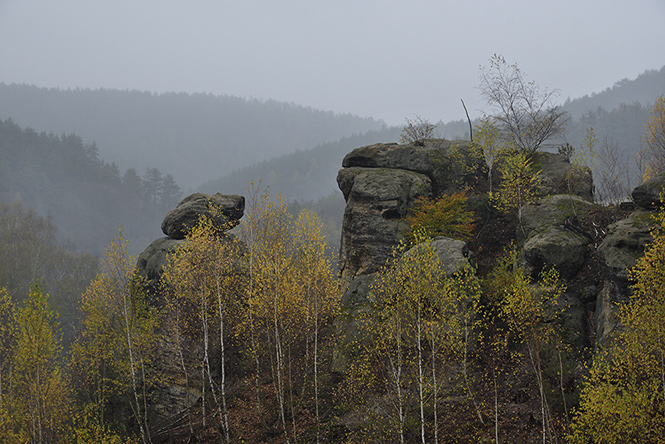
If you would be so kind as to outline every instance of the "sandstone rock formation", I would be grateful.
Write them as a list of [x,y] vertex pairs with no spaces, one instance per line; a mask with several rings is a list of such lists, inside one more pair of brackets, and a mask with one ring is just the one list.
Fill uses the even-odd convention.
[[661,205],[660,195],[665,189],[665,173],[663,173],[646,181],[634,189],[631,195],[636,205],[647,210],[653,210]]
[[[649,231],[653,228],[652,213],[643,209],[638,209],[626,218],[609,225],[607,234],[597,251],[605,268],[605,277],[602,288],[596,300],[595,315],[595,326],[596,342],[602,345],[608,342],[612,334],[619,326],[618,310],[620,305],[628,300],[630,294],[629,283],[629,271],[643,254],[646,246],[653,239]],[[641,205],[652,205],[646,201],[641,201]]]
[[218,227],[221,233],[230,229],[237,224],[243,215],[245,201],[243,196],[218,194],[212,195],[207,195],[200,193],[195,193],[183,199],[177,206],[166,215],[162,223],[162,230],[167,237],[154,240],[139,256],[137,262],[137,268],[139,275],[143,277],[146,288],[151,297],[159,300],[159,279],[167,256],[181,246],[185,238],[196,225],[201,216],[206,216]]
[[522,212],[522,224],[518,233],[525,239],[523,246],[523,258],[527,269],[535,278],[544,267],[555,267],[563,279],[569,279],[576,274],[583,262],[588,251],[588,246],[591,240],[585,232],[575,223],[577,214],[584,214],[597,206],[577,196],[567,195],[555,195],[541,199],[538,203],[525,206]]
[[207,216],[220,230],[225,231],[234,227],[243,215],[245,203],[244,197],[237,195],[223,195],[219,193],[211,196],[200,193],[195,193],[185,198],[172,210],[165,217],[161,226],[163,233],[171,239],[184,239],[197,224],[201,216]]
[[[225,231],[238,224],[244,212],[244,197],[235,195],[223,195],[219,193],[211,196],[200,193],[196,193],[185,198],[171,211],[167,214],[162,224],[162,230],[168,237],[156,239],[139,255],[136,266],[139,275],[143,277],[143,284],[149,296],[151,303],[161,308],[162,304],[159,285],[162,271],[168,256],[180,247],[186,242],[185,238],[196,225],[201,216],[208,217],[220,231],[220,236],[226,236]],[[201,397],[200,391],[196,389],[192,381],[186,382],[181,375],[180,358],[172,346],[164,342],[159,345],[161,354],[157,363],[162,372],[171,383],[162,385],[154,394],[153,407],[158,419],[169,423],[174,416],[195,404]],[[200,344],[191,344],[187,352],[190,356],[196,356],[202,353]]]
[[428,197],[454,191],[482,176],[483,158],[474,153],[467,141],[430,140],[424,146],[389,144],[378,144],[355,149],[345,157],[337,181],[347,203],[343,221],[340,255],[342,284],[348,285],[355,277],[375,272],[389,257],[394,247],[400,242],[407,227],[403,220],[408,214],[415,200],[421,196]]

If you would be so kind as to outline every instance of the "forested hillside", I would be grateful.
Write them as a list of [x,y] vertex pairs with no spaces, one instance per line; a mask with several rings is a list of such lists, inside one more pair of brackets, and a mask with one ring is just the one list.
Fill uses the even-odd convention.
[[[604,162],[611,156],[620,172],[626,190],[639,184],[641,179],[636,162],[636,157],[642,145],[642,137],[651,106],[661,94],[665,94],[665,67],[659,71],[647,71],[634,80],[623,80],[600,93],[566,102],[563,108],[570,113],[570,119],[566,126],[565,137],[557,143],[568,143],[577,149],[581,146],[589,129],[593,129],[597,141],[596,152],[605,154]],[[283,193],[286,199],[303,201],[319,199],[336,191],[335,178],[344,156],[350,149],[375,143],[398,142],[402,128],[388,127],[378,131],[373,131],[320,145],[312,149],[278,156],[249,165],[215,179],[205,182],[199,189],[204,192],[224,192],[243,193],[250,182],[261,180],[263,184]],[[448,122],[437,122],[434,136],[451,140],[460,139],[469,140],[468,122],[463,120]],[[592,169],[599,170],[602,166],[600,158],[588,160]],[[472,115],[474,126],[478,124],[480,116]],[[557,146],[549,146],[549,151],[557,151]]]
[[665,65],[659,70],[650,70],[646,71],[633,80],[625,79],[618,81],[611,87],[606,88],[600,92],[591,94],[572,100],[568,98],[563,107],[576,118],[590,112],[595,112],[600,108],[610,111],[622,104],[631,104],[638,103],[648,108],[652,107],[655,102],[655,98],[665,93]]
[[261,160],[314,147],[318,144],[381,128],[383,124],[370,118],[361,118],[347,114],[342,115],[282,102],[205,94],[167,93],[161,94],[133,91],[75,89],[71,90],[49,89],[32,86],[0,83],[0,119],[10,118],[18,124],[57,134],[74,132],[84,140],[97,143],[102,158],[116,163],[121,168],[135,168],[140,171],[152,166],[171,173],[179,184],[186,188],[197,186],[206,180],[217,178],[234,170]]
[[17,201],[34,210],[41,216],[49,215],[58,229],[58,239],[72,244],[81,251],[99,255],[113,236],[124,226],[127,237],[140,248],[159,234],[159,225],[164,214],[178,202],[182,195],[180,188],[169,173],[165,175],[156,168],[150,168],[140,173],[131,168],[122,173],[116,164],[103,161],[95,144],[86,144],[76,135],[59,136],[22,128],[10,120],[0,121],[0,202],[9,203]]

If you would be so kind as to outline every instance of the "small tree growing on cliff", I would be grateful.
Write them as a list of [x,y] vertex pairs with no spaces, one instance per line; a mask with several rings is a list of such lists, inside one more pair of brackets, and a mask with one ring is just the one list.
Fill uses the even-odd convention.
[[556,90],[541,89],[532,81],[527,81],[524,74],[516,64],[509,65],[503,57],[495,54],[490,60],[489,67],[480,67],[480,85],[481,95],[486,99],[487,103],[497,111],[494,117],[498,123],[501,137],[506,142],[514,146],[520,151],[530,156],[534,154],[545,141],[563,133],[567,120],[567,113],[560,108],[551,104],[553,99],[557,94]]
[[518,152],[506,157],[502,171],[502,180],[498,192],[490,195],[490,199],[498,210],[507,212],[517,210],[518,218],[521,224],[522,216],[522,209],[524,205],[535,202],[537,189],[540,180],[539,173],[532,168],[532,163],[524,152]]
[[424,146],[426,141],[432,138],[436,126],[426,119],[416,116],[415,120],[405,119],[406,123],[402,130],[400,138],[400,143],[407,144],[411,143],[417,146]]

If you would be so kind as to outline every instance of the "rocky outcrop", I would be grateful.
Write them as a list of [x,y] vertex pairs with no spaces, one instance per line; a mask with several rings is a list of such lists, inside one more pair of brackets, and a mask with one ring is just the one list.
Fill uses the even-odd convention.
[[218,194],[212,195],[207,195],[200,193],[195,193],[183,199],[177,206],[166,215],[162,223],[162,230],[167,237],[155,240],[140,254],[137,260],[137,271],[143,279],[144,286],[153,300],[158,304],[159,296],[159,281],[167,256],[178,248],[185,242],[185,238],[196,225],[201,217],[205,216],[219,229],[220,235],[235,226],[243,216],[245,200],[243,196]]
[[386,260],[402,238],[407,225],[403,220],[416,199],[421,196],[431,196],[431,182],[427,176],[411,171],[380,168],[363,168],[355,167],[340,171],[338,181],[347,201],[343,220],[341,246],[341,278],[346,284],[357,276],[375,272]]
[[343,221],[340,254],[342,284],[347,285],[357,277],[375,272],[390,256],[394,248],[402,239],[407,226],[404,220],[417,197],[429,197],[458,189],[462,185],[478,178],[482,169],[482,158],[473,155],[468,142],[460,141],[432,140],[426,142],[424,146],[388,144],[378,144],[355,149],[343,159],[343,169],[339,171],[337,181],[347,203]]
[[664,173],[646,181],[634,189],[631,195],[636,205],[647,210],[652,210],[661,206],[660,194],[665,190],[665,173]]
[[167,237],[157,239],[150,244],[137,258],[137,268],[139,275],[143,277],[143,283],[152,299],[157,299],[159,292],[159,282],[163,266],[165,265],[167,256],[177,250],[185,241],[181,239],[173,239]]
[[595,326],[596,342],[601,345],[606,345],[616,330],[620,328],[618,314],[620,305],[626,302],[630,296],[629,281],[629,271],[643,254],[646,246],[653,239],[650,232],[653,227],[652,213],[645,210],[639,210],[632,213],[628,217],[610,225],[606,236],[598,249],[599,256],[605,267],[605,276],[602,289],[597,297],[595,309]]
[[589,246],[591,239],[577,223],[577,214],[583,214],[595,208],[595,205],[577,196],[567,195],[555,195],[541,199],[538,203],[525,206],[522,211],[522,223],[518,233],[524,239],[522,256],[527,269],[535,278],[544,267],[554,267],[564,279],[571,279],[578,271],[589,251]]
[[591,170],[587,166],[573,165],[562,155],[553,153],[541,152],[537,152],[533,158],[533,165],[540,170],[540,182],[538,194],[541,196],[564,194],[574,195],[593,203],[594,195],[594,184]]
[[[187,242],[186,237],[196,225],[201,217],[207,217],[219,231],[219,236],[230,237],[225,232],[239,223],[244,211],[244,197],[235,195],[223,195],[219,193],[212,195],[197,193],[184,198],[175,208],[166,215],[161,227],[167,237],[156,239],[139,255],[136,266],[138,274],[143,278],[141,282],[148,294],[150,303],[159,308],[163,308],[160,285],[163,267],[166,263],[168,255],[174,252]],[[166,381],[153,394],[153,409],[158,423],[171,424],[173,419],[201,399],[200,381],[185,380],[182,376],[181,359],[191,362],[200,362],[201,344],[191,343],[183,355],[177,355],[175,347],[168,342],[169,335],[159,335],[160,354],[155,361]],[[213,371],[218,371],[217,364],[213,363]]]
[[609,274],[614,278],[626,281],[628,280],[628,270],[634,266],[639,258],[644,254],[644,250],[647,243],[651,242],[652,238],[650,231],[653,227],[653,222],[651,218],[651,212],[641,210],[632,213],[629,217],[616,222],[608,227],[608,232],[603,242],[598,249],[599,254],[608,270]]
[[200,193],[195,193],[185,198],[172,210],[165,217],[161,226],[163,233],[171,239],[184,239],[196,225],[201,217],[205,216],[217,227],[223,232],[234,227],[243,215],[245,204],[244,196],[234,195],[223,195],[219,193],[211,196]]

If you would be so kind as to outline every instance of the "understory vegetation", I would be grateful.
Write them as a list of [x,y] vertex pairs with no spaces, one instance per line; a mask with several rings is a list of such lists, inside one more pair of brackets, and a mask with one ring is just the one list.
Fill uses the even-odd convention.
[[[370,302],[343,337],[336,324],[349,313],[340,310],[340,293],[317,219],[305,211],[294,217],[283,202],[256,191],[238,236],[225,234],[204,218],[165,266],[161,299],[144,292],[121,232],[109,246],[98,273],[80,300],[80,326],[72,344],[63,350],[60,323],[47,293],[35,282],[21,304],[16,304],[4,289],[0,293],[0,429],[6,442],[182,442],[195,436],[202,442],[556,442],[660,442],[665,422],[662,307],[664,279],[665,215],[660,214],[653,242],[632,272],[634,294],[619,315],[624,326],[613,347],[596,351],[585,383],[579,377],[581,357],[561,333],[562,297],[566,290],[555,269],[546,269],[534,278],[519,264],[514,247],[508,247],[483,276],[467,265],[447,275],[425,228],[414,228],[412,243],[402,245],[378,273],[370,287]],[[520,408],[532,412],[528,424]]]

